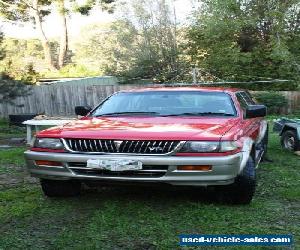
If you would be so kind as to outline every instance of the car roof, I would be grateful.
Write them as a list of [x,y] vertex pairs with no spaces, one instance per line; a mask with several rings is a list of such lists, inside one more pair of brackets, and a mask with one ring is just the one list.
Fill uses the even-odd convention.
[[164,91],[202,91],[221,92],[237,92],[242,90],[237,88],[221,87],[213,87],[193,86],[179,86],[181,87],[175,86],[163,86],[165,87],[157,86],[150,86],[152,87],[138,88],[130,89],[126,90],[122,90],[119,92],[137,92]]

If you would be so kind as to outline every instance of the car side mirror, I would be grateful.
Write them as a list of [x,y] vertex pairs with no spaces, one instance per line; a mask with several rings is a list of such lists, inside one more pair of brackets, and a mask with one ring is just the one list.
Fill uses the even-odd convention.
[[76,106],[75,109],[75,113],[76,115],[85,116],[92,110],[92,108],[88,106]]
[[249,105],[246,109],[245,118],[251,118],[262,117],[266,116],[267,113],[267,109],[265,105]]

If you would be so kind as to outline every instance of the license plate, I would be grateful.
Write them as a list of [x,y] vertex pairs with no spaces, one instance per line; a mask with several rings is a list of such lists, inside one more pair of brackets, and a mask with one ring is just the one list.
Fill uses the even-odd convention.
[[141,170],[142,168],[142,162],[133,160],[126,160],[122,159],[118,160],[105,160],[93,159],[89,159],[87,162],[87,166],[88,168],[104,170],[115,171],[120,171],[137,170]]

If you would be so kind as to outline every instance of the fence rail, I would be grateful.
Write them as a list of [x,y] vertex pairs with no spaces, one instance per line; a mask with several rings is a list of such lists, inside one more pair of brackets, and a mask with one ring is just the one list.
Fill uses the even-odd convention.
[[[7,103],[0,104],[0,117],[8,117],[9,114],[43,113],[49,116],[67,116],[74,115],[74,107],[78,105],[84,105],[95,106],[108,96],[117,91],[127,89],[138,88],[142,85],[119,85],[115,84],[99,85],[79,85],[81,84],[68,85],[52,84],[54,85],[40,86],[33,87],[30,95],[17,98],[15,101],[15,105],[11,105]],[[282,91],[282,93],[288,100],[288,104],[286,108],[282,108],[282,114],[286,114],[300,110],[300,91]]]

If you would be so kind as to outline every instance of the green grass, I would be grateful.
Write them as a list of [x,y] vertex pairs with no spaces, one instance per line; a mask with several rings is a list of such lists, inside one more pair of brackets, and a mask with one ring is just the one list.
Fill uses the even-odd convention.
[[[178,234],[183,233],[212,233],[237,234],[241,233],[268,234],[293,234],[299,247],[300,233],[300,187],[299,183],[300,175],[300,158],[280,148],[278,135],[271,134],[270,138],[269,157],[274,163],[262,163],[258,171],[258,181],[257,192],[251,205],[237,206],[216,203],[207,198],[208,194],[202,191],[153,189],[149,188],[108,188],[97,191],[86,191],[81,197],[64,199],[49,199],[43,195],[38,185],[21,184],[17,186],[0,190],[0,249],[139,249],[178,249]],[[0,151],[1,170],[5,164],[23,165],[22,148]],[[290,248],[279,248],[257,247],[255,249],[292,249]],[[226,249],[221,247],[212,247],[208,249]],[[229,249],[254,249],[250,247],[240,248]],[[296,244],[293,248],[298,249]]]
[[14,148],[10,149],[0,150],[0,174],[7,173],[11,173],[16,174],[14,173],[20,172],[20,171],[23,166],[23,170],[25,165],[23,153],[25,149],[25,147],[20,147],[18,148]]
[[25,137],[26,133],[26,128],[24,127],[13,126],[9,126],[9,124],[8,120],[0,118],[0,139],[3,139],[15,137]]

